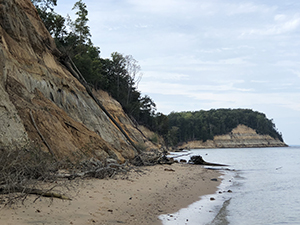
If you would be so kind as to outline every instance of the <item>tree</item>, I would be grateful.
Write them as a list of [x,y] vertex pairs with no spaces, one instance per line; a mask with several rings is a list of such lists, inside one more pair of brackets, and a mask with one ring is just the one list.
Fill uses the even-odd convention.
[[79,38],[79,44],[84,44],[91,43],[90,36],[91,38],[90,29],[87,25],[87,23],[89,20],[87,17],[88,13],[86,4],[81,1],[83,0],[79,0],[79,1],[75,3],[72,9],[72,10],[77,9],[76,15],[78,16],[74,23],[73,24],[74,32]]
[[141,99],[141,106],[140,108],[142,112],[147,112],[147,114],[152,115],[154,116],[156,109],[156,105],[152,99],[147,95],[146,95],[142,98]]
[[56,13],[51,11],[49,12],[40,10],[39,14],[40,16],[40,17],[44,23],[45,26],[49,32],[54,38],[58,40],[62,40],[63,38],[67,33],[65,23],[65,18],[60,15]]
[[54,8],[57,4],[57,0],[32,0],[32,2],[36,8],[39,14],[39,15],[43,22],[45,26],[53,37],[56,38],[60,38],[66,34],[67,34],[65,24],[65,18],[64,18],[60,15],[54,12]]
[[56,7],[57,3],[57,0],[31,0],[35,7],[40,9],[44,11],[47,11],[49,9],[51,11],[53,11],[55,5]]
[[168,132],[166,140],[167,144],[167,145],[172,146],[176,146],[179,142],[178,135],[179,137],[179,129],[181,128],[174,126],[172,126],[170,130]]
[[154,115],[154,124],[152,128],[152,130],[154,130],[159,134],[165,136],[166,136],[169,130],[169,121],[167,116],[162,113],[159,112]]
[[[125,57],[121,54],[117,52],[113,52],[111,55],[112,61],[112,72],[111,74],[113,77],[114,82],[116,82],[116,96],[119,100],[120,98],[121,93],[120,88],[122,87],[123,81],[127,81],[127,77],[126,65],[126,61]],[[123,100],[125,99],[124,97]],[[123,87],[124,89],[124,86]]]
[[129,81],[128,85],[129,84],[127,96],[127,104],[129,104],[132,92],[134,89],[134,87],[136,84],[137,86],[140,81],[142,77],[142,75],[140,72],[141,68],[139,64],[138,66],[138,61],[133,58],[132,55],[129,55],[125,56],[125,66],[128,76]]

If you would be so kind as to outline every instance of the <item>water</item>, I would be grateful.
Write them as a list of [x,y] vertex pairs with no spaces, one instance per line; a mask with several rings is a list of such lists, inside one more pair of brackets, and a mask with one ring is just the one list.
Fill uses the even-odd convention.
[[[281,224],[300,225],[300,175],[299,171],[300,167],[300,146],[296,147],[276,148],[209,149],[193,150],[189,153],[193,155],[201,155],[206,161],[211,162],[222,163],[230,165],[228,169],[234,169],[234,171],[225,171],[224,180],[220,187],[221,190],[231,189],[233,193],[228,193],[216,194],[216,201],[212,202],[208,200],[210,196],[205,196],[199,201],[173,215],[171,219],[166,215],[160,217],[163,221],[164,225],[183,224],[192,225],[197,224],[226,225],[274,225]],[[182,157],[187,159],[191,155]],[[176,221],[172,220],[175,217]]]

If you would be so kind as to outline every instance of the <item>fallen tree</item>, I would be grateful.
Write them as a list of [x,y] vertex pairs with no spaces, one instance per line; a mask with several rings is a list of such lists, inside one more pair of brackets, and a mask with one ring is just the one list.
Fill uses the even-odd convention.
[[93,158],[89,159],[82,159],[75,162],[71,162],[68,160],[58,160],[53,158],[51,154],[42,151],[38,148],[29,148],[10,150],[2,148],[0,151],[0,203],[7,205],[11,204],[19,200],[25,200],[27,196],[33,194],[39,196],[63,199],[64,200],[71,200],[71,198],[61,193],[64,190],[69,188],[68,180],[72,180],[78,178],[84,178],[91,177],[101,179],[114,176],[118,173],[127,173],[132,167],[129,166],[127,162],[121,165],[112,159],[107,159],[105,163]]
[[139,154],[133,159],[130,162],[135,166],[151,166],[157,164],[171,164],[175,161],[174,160],[167,157],[168,152],[166,150],[160,151],[162,150],[153,150],[151,151],[143,152]]

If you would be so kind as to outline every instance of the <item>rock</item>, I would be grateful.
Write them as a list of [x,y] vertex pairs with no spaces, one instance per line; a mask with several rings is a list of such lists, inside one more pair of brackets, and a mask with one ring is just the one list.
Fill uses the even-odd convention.
[[187,160],[183,159],[180,159],[180,163],[187,163]]
[[213,179],[210,180],[212,181],[218,181],[218,179],[217,178],[213,178]]
[[212,197],[211,196],[210,200],[213,201],[216,199]]
[[189,161],[189,163],[200,165],[218,166],[228,166],[224,164],[212,163],[204,161],[202,157],[199,155],[195,155],[197,156],[192,156]]
[[203,165],[205,162],[201,156],[199,155],[195,156],[193,156],[190,158],[189,163],[191,163],[199,165]]

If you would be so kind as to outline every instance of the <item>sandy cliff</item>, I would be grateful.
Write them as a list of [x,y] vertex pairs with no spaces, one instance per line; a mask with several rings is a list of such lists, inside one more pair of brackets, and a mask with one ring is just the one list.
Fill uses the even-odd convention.
[[[58,51],[52,38],[44,26],[30,0],[0,0],[0,134],[0,147],[11,148],[23,146],[33,142],[36,146],[40,146],[45,151],[52,150],[56,157],[73,157],[85,155],[103,159],[110,157],[123,161],[136,155],[136,150],[118,128],[88,94],[85,88],[57,59]],[[104,92],[94,93],[99,100],[120,123],[132,141],[138,145],[143,145],[148,148],[156,148],[135,126],[123,111],[121,106]],[[41,134],[49,146],[48,148],[41,139]]]
[[244,125],[239,125],[231,131],[231,133],[224,135],[219,135],[215,136],[213,140],[207,140],[206,142],[200,141],[193,141],[186,143],[182,144],[179,148],[188,149],[215,148],[241,148],[246,147],[244,148],[261,147],[283,147],[287,146],[286,144],[277,139],[275,139],[268,135],[260,135],[256,133],[256,131]]

